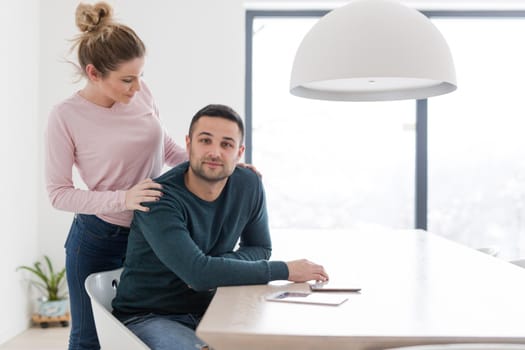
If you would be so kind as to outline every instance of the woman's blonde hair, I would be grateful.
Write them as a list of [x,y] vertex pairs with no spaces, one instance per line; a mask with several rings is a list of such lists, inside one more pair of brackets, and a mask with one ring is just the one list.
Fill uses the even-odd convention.
[[87,64],[92,64],[100,74],[104,77],[111,71],[117,70],[120,64],[145,55],[146,49],[144,44],[135,32],[127,26],[118,23],[113,20],[113,14],[112,7],[108,4],[104,2],[99,2],[93,5],[80,3],[77,7],[75,15],[76,20],[76,24],[81,33],[74,41],[73,49],[78,47],[78,62],[84,75]]

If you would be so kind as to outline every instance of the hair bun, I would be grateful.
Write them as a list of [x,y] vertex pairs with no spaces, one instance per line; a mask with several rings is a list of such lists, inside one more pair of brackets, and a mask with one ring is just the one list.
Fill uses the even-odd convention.
[[77,7],[75,15],[77,28],[79,28],[81,32],[91,32],[96,30],[103,25],[111,22],[112,14],[112,7],[105,2],[99,2],[93,5],[80,3]]

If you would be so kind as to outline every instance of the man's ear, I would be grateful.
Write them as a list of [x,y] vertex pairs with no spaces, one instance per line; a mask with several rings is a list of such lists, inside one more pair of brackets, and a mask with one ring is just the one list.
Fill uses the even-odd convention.
[[187,135],[185,136],[186,146],[186,150],[188,157],[189,158],[191,142],[191,139],[189,135]]
[[96,81],[100,80],[102,76],[98,70],[97,70],[93,64],[88,64],[85,69],[86,76],[87,76],[90,81]]
[[245,146],[243,145],[242,144],[239,148],[238,153],[238,160],[240,160],[241,159],[243,155],[245,150]]

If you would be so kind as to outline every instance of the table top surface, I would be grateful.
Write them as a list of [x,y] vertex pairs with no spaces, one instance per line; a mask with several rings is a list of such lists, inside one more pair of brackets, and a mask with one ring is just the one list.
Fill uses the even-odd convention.
[[274,250],[272,260],[290,260],[306,258],[324,265],[332,281],[362,287],[360,293],[344,293],[349,299],[340,306],[328,306],[273,302],[265,300],[266,295],[282,290],[309,291],[308,285],[304,283],[275,282],[265,285],[226,287],[219,288],[197,330],[197,334],[215,349],[329,349],[381,349],[395,346],[455,342],[500,342],[525,343],[525,269],[421,230],[394,230],[375,228],[337,231],[310,230],[276,231],[272,233]]

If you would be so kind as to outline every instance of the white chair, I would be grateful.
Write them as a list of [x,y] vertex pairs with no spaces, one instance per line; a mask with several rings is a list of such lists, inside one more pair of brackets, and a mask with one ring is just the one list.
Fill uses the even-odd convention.
[[525,344],[511,344],[493,343],[495,344],[487,343],[477,343],[467,344],[464,343],[460,344],[443,344],[421,345],[392,348],[386,349],[387,350],[525,350]]
[[107,271],[92,274],[88,276],[85,282],[85,287],[87,292],[90,297],[95,323],[100,344],[103,350],[123,349],[130,350],[146,350],[150,348],[142,342],[142,341],[116,318],[111,314],[112,308],[111,302],[116,294],[116,287],[119,281],[122,269]]

